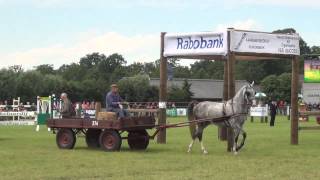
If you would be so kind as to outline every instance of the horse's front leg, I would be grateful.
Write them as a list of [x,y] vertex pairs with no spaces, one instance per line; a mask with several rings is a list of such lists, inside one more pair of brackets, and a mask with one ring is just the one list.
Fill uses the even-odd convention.
[[242,137],[243,137],[241,142],[239,146],[237,146],[236,150],[239,151],[244,145],[246,139],[246,135],[247,136],[245,131],[241,129],[241,131]]
[[235,156],[236,155],[238,154],[238,149],[237,146],[238,148],[237,143],[238,137],[240,133],[241,129],[238,128],[238,127],[234,127],[236,128],[233,128],[233,149],[232,150]]

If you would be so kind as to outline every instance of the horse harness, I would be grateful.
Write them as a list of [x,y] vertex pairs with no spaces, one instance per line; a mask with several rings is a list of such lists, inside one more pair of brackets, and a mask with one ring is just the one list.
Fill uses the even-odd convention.
[[233,101],[233,97],[231,100],[231,104],[232,114],[231,116],[227,116],[226,110],[226,106],[228,102],[229,101],[224,101],[223,104],[222,113],[224,117],[225,117],[227,118],[223,120],[223,122],[226,127],[230,127],[231,125],[229,121],[230,118],[233,117],[244,115],[247,115],[248,113],[249,112],[243,113],[237,113],[237,115],[234,111],[234,107],[233,106],[234,102]]

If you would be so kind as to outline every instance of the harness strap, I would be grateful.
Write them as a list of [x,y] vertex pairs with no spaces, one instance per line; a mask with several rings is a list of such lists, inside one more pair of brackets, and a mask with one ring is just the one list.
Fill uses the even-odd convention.
[[226,102],[227,104],[226,100],[223,104],[223,107],[222,112],[223,116],[226,116]]
[[231,100],[232,113],[232,114],[236,114],[234,112],[233,101],[233,97]]
[[228,127],[230,127],[231,124],[230,123],[228,120],[225,120],[223,121],[225,126]]

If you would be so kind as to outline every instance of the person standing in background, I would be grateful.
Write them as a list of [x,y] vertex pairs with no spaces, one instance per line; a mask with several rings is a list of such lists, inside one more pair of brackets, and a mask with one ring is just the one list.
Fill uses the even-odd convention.
[[275,119],[277,111],[277,106],[275,101],[271,101],[270,105],[269,103],[270,111],[270,117],[271,115],[270,125],[271,127],[274,126]]

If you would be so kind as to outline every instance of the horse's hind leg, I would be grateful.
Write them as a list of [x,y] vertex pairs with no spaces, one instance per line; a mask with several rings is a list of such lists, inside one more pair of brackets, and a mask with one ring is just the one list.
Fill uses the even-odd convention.
[[199,125],[197,132],[197,136],[201,145],[201,149],[204,154],[208,154],[208,152],[205,147],[202,141],[202,139],[204,127],[200,126]]

